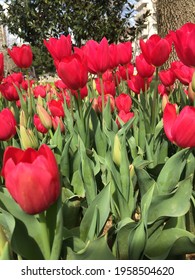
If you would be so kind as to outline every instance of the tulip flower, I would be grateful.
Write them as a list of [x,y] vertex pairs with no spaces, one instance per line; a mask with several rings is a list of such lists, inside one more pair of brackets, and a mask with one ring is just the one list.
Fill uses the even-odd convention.
[[55,60],[61,61],[62,59],[71,55],[72,50],[72,46],[71,39],[70,35],[67,36],[61,35],[60,38],[51,38],[47,41],[48,40],[44,40],[44,44],[49,52],[50,54],[53,58]]
[[[107,94],[111,94],[109,95],[115,96],[116,94],[116,90],[114,81],[106,80],[103,81],[104,94],[106,95]],[[100,95],[102,94],[101,89],[100,79],[98,78],[95,80],[96,84],[96,89]]]
[[164,86],[168,87],[174,84],[176,77],[173,71],[171,70],[173,69],[169,69],[167,70],[163,70],[159,72],[159,77],[163,85],[166,85]]
[[130,111],[132,104],[132,100],[130,96],[124,93],[121,93],[120,95],[115,98],[115,103],[116,107],[118,110],[119,111],[123,110],[126,114],[127,113]]
[[99,44],[97,41],[91,40],[87,41],[87,42],[83,49],[87,57],[88,67],[88,71],[93,74],[102,74],[110,67],[109,60],[109,45],[107,39],[104,37]]
[[[107,95],[104,95],[104,106],[105,108],[109,99],[110,105],[110,111],[113,112],[114,112],[115,106],[115,101],[113,96],[109,94],[105,94]],[[102,96],[98,96],[97,100],[98,106],[98,108],[99,112],[102,112]]]
[[117,45],[113,43],[114,44],[110,44],[109,47],[109,69],[114,69],[118,67],[119,63],[119,58],[118,47]]
[[72,54],[74,55],[68,57],[61,60],[57,66],[57,72],[59,76],[62,80],[67,86],[69,88],[72,90],[77,90],[83,88],[86,84],[88,80],[88,75],[87,60],[85,56],[84,55],[82,56],[78,54]]
[[195,136],[194,138],[195,132],[195,108],[191,106],[185,106],[178,115],[177,112],[176,104],[172,104],[168,103],[167,104],[164,110],[163,117],[164,130],[167,137],[170,141],[183,148],[188,147],[195,147]]
[[134,113],[132,112],[126,112],[123,110],[121,110],[118,114],[117,119],[116,117],[116,122],[118,126],[119,129],[121,126],[120,121],[119,123],[119,119],[124,123],[126,123],[131,119],[134,117]]
[[155,69],[156,68],[152,65],[148,63],[147,62],[144,57],[143,54],[138,55],[140,56],[136,56],[136,61],[135,61],[137,72],[138,70],[139,75],[143,77],[144,78],[148,78],[152,76],[153,76]]
[[119,64],[119,73],[120,77],[124,80],[127,80],[127,76],[130,77],[133,75],[134,71],[134,65],[130,63],[125,66],[120,66]]
[[33,118],[33,122],[35,127],[36,127],[37,131],[43,134],[46,134],[48,131],[48,129],[44,127],[44,126],[41,121],[38,115],[39,114],[35,114]]
[[126,65],[130,63],[132,58],[132,44],[129,40],[129,42],[120,43],[117,45],[118,55],[118,60],[119,64],[124,65]]
[[6,108],[0,112],[0,140],[2,141],[6,141],[13,137],[16,133],[16,121],[14,116],[10,109]]
[[22,68],[29,68],[31,66],[33,58],[33,54],[30,45],[23,44],[21,47],[15,46],[11,49],[8,49],[8,53],[14,62],[17,66],[17,67]]
[[144,92],[147,90],[152,79],[150,78],[146,79],[142,78],[139,74],[136,75],[131,77],[131,79],[127,81],[128,86],[134,93],[139,94],[140,94],[141,91]]
[[54,100],[54,99],[48,102],[48,107],[52,115],[53,116],[64,117],[64,113],[63,104],[62,100]]
[[176,77],[181,83],[185,85],[189,85],[189,84],[192,80],[193,72],[194,74],[194,69],[183,64],[183,63],[179,61],[175,61],[171,63],[171,68],[174,73]]
[[186,65],[187,66],[195,67],[195,24],[193,23],[187,23],[182,26],[182,27],[175,31],[175,33],[173,36],[173,40],[175,48],[176,51],[178,56],[182,63]]
[[11,146],[7,147],[4,153],[3,160],[2,176],[4,177],[5,181],[5,185],[9,192],[13,198],[27,214],[37,214],[49,208],[57,199],[60,193],[60,181],[58,168],[56,160],[54,155],[50,148],[47,145],[43,144],[38,151],[30,148],[24,151],[18,148],[12,147]]
[[2,82],[4,83],[0,84],[0,91],[6,100],[7,99],[9,101],[15,101],[19,100],[19,96],[16,88],[16,84],[14,85],[13,83],[7,82]]
[[38,96],[42,96],[40,97],[45,98],[46,96],[46,86],[41,85],[37,85],[33,90],[33,95],[34,93],[35,98],[38,98]]
[[171,51],[171,47],[170,43],[167,39],[163,38],[162,39],[159,35],[155,34],[155,35],[150,36],[148,40],[145,42],[141,38],[140,43],[140,47],[143,55],[145,59],[148,63],[153,65],[157,67],[162,66],[168,59]]

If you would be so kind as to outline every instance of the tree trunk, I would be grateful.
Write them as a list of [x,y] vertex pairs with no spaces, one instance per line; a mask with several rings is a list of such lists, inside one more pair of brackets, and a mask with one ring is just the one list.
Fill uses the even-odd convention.
[[[156,6],[157,26],[158,33],[161,37],[165,37],[169,32],[169,30],[174,30],[174,31],[179,28],[184,24],[187,22],[190,22],[195,23],[195,1],[193,0],[157,0],[156,2]],[[176,54],[174,50],[170,55],[169,61],[165,64],[165,68],[168,68],[171,62],[178,59]]]

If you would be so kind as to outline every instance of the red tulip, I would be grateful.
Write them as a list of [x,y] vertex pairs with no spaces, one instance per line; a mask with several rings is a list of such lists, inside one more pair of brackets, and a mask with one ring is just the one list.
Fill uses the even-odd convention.
[[[15,101],[19,100],[19,96],[15,86],[16,85],[17,86],[15,82],[15,85],[13,83],[7,82],[2,82],[4,83],[0,84],[0,91],[6,100],[7,99],[9,101]],[[19,85],[18,86],[19,88]]]
[[21,47],[15,46],[11,49],[8,49],[8,53],[16,65],[20,68],[29,68],[31,66],[33,58],[33,54],[30,45],[23,44]]
[[38,98],[38,96],[42,96],[40,97],[45,98],[46,96],[46,86],[40,85],[36,86],[33,90],[33,93],[36,98]]
[[16,134],[16,121],[14,116],[12,112],[7,108],[4,108],[0,113],[0,140],[3,141],[9,140],[11,138]]
[[163,116],[164,130],[167,137],[170,141],[183,148],[188,147],[195,147],[195,139],[194,134],[195,136],[195,108],[191,106],[185,106],[177,116],[176,107],[176,105],[174,104],[167,103],[167,104],[164,110]]
[[65,126],[61,118],[56,116],[57,117],[52,117],[52,121],[53,129],[56,130],[57,130],[58,126],[60,126],[60,129],[63,134],[65,131]]
[[194,69],[183,64],[183,63],[179,61],[175,61],[171,63],[171,68],[174,73],[176,77],[181,83],[185,85],[189,85],[189,84],[192,80],[193,72],[194,74]]
[[124,65],[126,65],[130,63],[132,58],[132,44],[129,40],[129,42],[120,43],[117,45],[118,53],[118,60],[119,64]]
[[57,67],[57,71],[59,76],[62,80],[67,86],[69,88],[73,90],[77,90],[83,88],[86,84],[88,80],[88,75],[87,60],[85,56],[81,56],[78,54],[73,54],[73,55],[63,59],[59,63]]
[[109,47],[109,69],[111,69],[111,70],[116,68],[119,64],[119,60],[118,47],[117,45],[113,43],[114,44],[110,44]]
[[166,39],[161,38],[159,35],[155,34],[155,35],[150,36],[148,40],[145,42],[141,38],[140,43],[140,47],[142,52],[145,59],[148,63],[153,65],[157,67],[162,66],[167,60],[171,51],[171,47],[170,42]]
[[53,116],[64,117],[64,113],[63,104],[62,100],[54,100],[54,99],[50,101],[49,100],[48,105],[49,109],[52,115]]
[[33,122],[35,127],[36,127],[37,131],[43,134],[46,134],[48,131],[48,129],[44,126],[43,125],[38,115],[39,114],[35,114],[33,118]]
[[138,55],[140,56],[136,56],[136,63],[135,61],[137,72],[138,70],[139,75],[143,77],[144,78],[148,78],[152,76],[153,76],[155,69],[154,65],[148,64],[143,55],[143,54]]
[[142,78],[139,74],[136,75],[131,77],[131,79],[127,81],[128,86],[134,93],[139,94],[140,94],[141,91],[144,92],[149,88],[149,85],[152,79],[151,78],[147,79]]
[[182,62],[183,63],[188,66],[192,66],[195,67],[195,24],[193,23],[185,23],[180,29],[176,30],[174,35],[173,36],[173,40],[176,51],[179,58]]
[[44,40],[44,43],[46,47],[50,54],[53,58],[55,60],[61,61],[62,59],[71,55],[72,50],[72,46],[71,39],[70,35],[67,36],[61,35],[59,39],[55,38],[50,38],[48,41]]
[[[87,95],[88,97],[88,90],[87,86],[84,86],[84,87],[80,89],[80,95],[81,99],[84,99]],[[71,90],[71,94],[77,98],[78,100],[78,91],[74,90]]]
[[173,73],[172,69],[167,69],[169,70],[163,70],[159,72],[159,76],[162,83],[164,85],[167,87],[168,87],[174,84],[176,78],[174,72]]
[[109,60],[109,47],[107,39],[104,37],[99,44],[97,41],[91,40],[87,41],[87,42],[83,49],[85,54],[86,54],[88,63],[88,71],[93,74],[101,74],[105,72],[110,67]]
[[[104,95],[104,106],[106,107],[108,100],[110,101],[110,111],[113,112],[115,108],[115,101],[113,96],[109,94],[105,94],[107,95]],[[98,96],[97,102],[98,104],[98,108],[99,112],[102,112],[102,96]]]
[[132,112],[126,112],[122,110],[121,110],[118,115],[116,119],[116,122],[119,128],[121,127],[121,125],[119,121],[119,117],[120,119],[120,121],[121,119],[123,123],[127,123],[128,121],[134,117],[134,113]]
[[54,155],[50,148],[47,145],[43,144],[38,151],[31,148],[29,148],[24,151],[18,148],[12,147],[6,148],[3,159],[3,165],[2,174],[5,179],[5,185],[13,198],[27,214],[35,214],[40,213],[45,210],[49,208],[57,199],[60,193],[60,181],[57,163]]
[[[106,80],[103,81],[104,94],[106,95],[107,94],[111,94],[109,95],[115,96],[116,94],[115,84],[114,81]],[[97,79],[95,79],[96,84],[96,88],[99,94],[101,95],[102,92],[101,91],[100,81],[98,77]]]
[[118,110],[119,111],[123,110],[126,114],[127,113],[130,111],[132,104],[132,100],[130,96],[124,93],[121,93],[120,95],[115,98],[115,103],[116,107]]
[[119,64],[119,69],[118,67],[120,76],[123,80],[127,80],[127,74],[129,78],[130,77],[132,76],[134,72],[134,68],[133,64],[130,63],[125,66],[120,66]]

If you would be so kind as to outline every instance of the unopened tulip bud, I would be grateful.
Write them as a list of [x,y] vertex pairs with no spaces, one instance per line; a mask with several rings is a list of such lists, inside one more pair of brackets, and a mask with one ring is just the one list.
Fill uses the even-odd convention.
[[26,149],[30,147],[32,147],[31,138],[30,139],[29,134],[27,130],[24,126],[21,125],[20,128],[20,140],[22,145],[24,149]]
[[0,226],[0,257],[2,255],[5,245],[7,241],[5,233],[1,225]]
[[131,164],[129,165],[130,177],[132,178],[135,174],[134,166]]
[[194,69],[194,73],[193,73],[191,85],[193,92],[195,92],[195,71]]
[[113,160],[119,167],[121,163],[121,144],[119,139],[118,134],[116,134],[114,140],[113,156]]
[[31,141],[31,145],[32,143],[31,147],[35,149],[37,149],[39,145],[37,137],[35,136],[32,130],[28,129],[27,131],[30,139]]
[[41,122],[46,129],[51,129],[52,127],[52,122],[51,117],[48,113],[42,106],[38,105],[37,106],[37,112]]
[[20,125],[26,127],[27,127],[27,119],[25,114],[23,110],[21,110],[20,113]]
[[53,117],[52,116],[52,121],[53,127],[55,131],[57,130],[58,126],[60,126],[60,130],[63,134],[65,131],[65,126],[61,118],[57,116]]
[[188,96],[192,103],[193,101],[194,103],[195,97],[195,90],[193,90],[192,85],[192,83],[189,83],[188,90]]
[[163,93],[162,100],[162,111],[164,111],[164,110],[166,106],[166,105],[169,101],[168,95],[164,94]]
[[39,95],[38,94],[37,103],[38,105],[43,106],[43,100],[41,96]]

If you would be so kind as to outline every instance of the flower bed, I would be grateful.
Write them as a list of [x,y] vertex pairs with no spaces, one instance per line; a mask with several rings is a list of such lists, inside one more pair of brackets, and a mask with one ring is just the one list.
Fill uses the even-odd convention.
[[[0,133],[1,171],[0,204],[0,259],[39,259],[72,259],[76,260],[95,259],[178,259],[195,252],[195,196],[194,181],[195,159],[194,155],[195,139],[195,111],[194,107],[195,93],[195,24],[188,23],[163,38],[153,34],[147,41],[140,40],[141,54],[136,56],[134,66],[132,62],[132,47],[130,42],[109,45],[105,37],[100,43],[90,39],[83,47],[72,49],[71,36],[50,39],[44,43],[53,58],[59,78],[53,83],[41,83],[29,79],[20,72],[13,73],[6,77],[3,76],[3,55],[0,53],[0,72],[1,80],[0,117],[1,129]],[[9,54],[17,66],[27,70],[32,64],[33,56],[29,44],[7,50]],[[169,70],[161,70],[161,66],[168,60],[172,48],[176,49],[179,59],[171,63]]]

